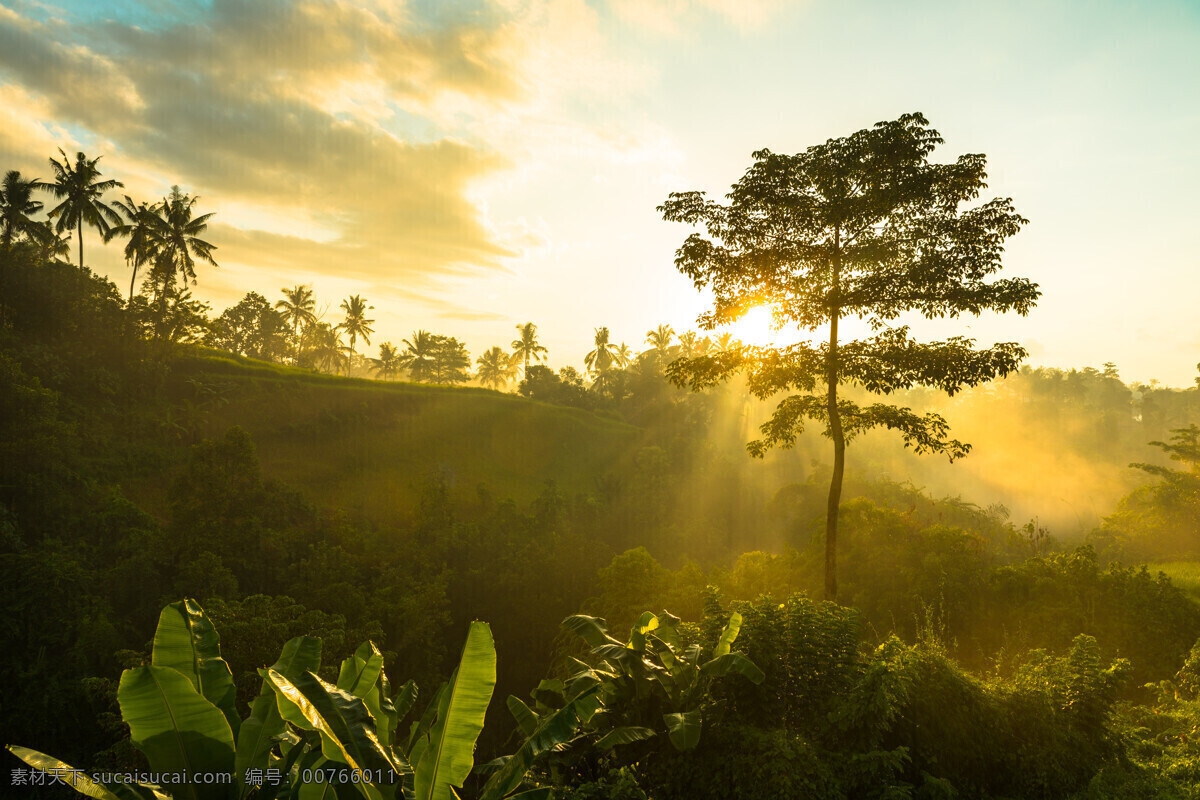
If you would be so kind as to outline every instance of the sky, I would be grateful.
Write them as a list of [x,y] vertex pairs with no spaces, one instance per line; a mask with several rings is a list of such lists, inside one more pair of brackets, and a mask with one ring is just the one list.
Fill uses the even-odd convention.
[[[423,329],[460,338],[474,354],[515,339],[517,324],[533,320],[555,366],[581,366],[597,326],[639,351],[652,327],[693,328],[707,301],[673,266],[674,252],[690,231],[655,212],[670,192],[700,189],[719,199],[750,165],[755,149],[794,152],[916,110],[946,139],[934,161],[980,152],[988,156],[989,196],[1009,196],[1030,224],[1007,244],[1004,275],[1028,277],[1044,292],[1033,313],[912,324],[917,335],[1022,342],[1033,364],[1077,369],[1115,361],[1126,380],[1192,386],[1200,359],[1200,191],[1200,3],[1190,0],[1147,2],[830,2],[826,0],[493,0],[489,1],[187,0],[0,0],[0,168],[47,179],[48,157],[83,150],[135,200],[162,198],[175,183],[199,198],[197,212],[215,212],[209,232],[220,268],[200,265],[195,293],[218,313],[253,289],[275,301],[284,286],[311,283],[328,320],[337,322],[342,298],[361,293],[374,307],[373,347]],[[127,291],[129,275],[118,241],[106,247],[88,230],[84,261]]]

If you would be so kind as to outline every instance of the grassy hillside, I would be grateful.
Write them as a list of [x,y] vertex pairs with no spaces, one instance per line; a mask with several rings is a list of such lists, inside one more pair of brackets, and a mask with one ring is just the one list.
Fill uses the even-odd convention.
[[[551,479],[567,493],[594,489],[596,479],[627,464],[642,438],[639,428],[585,411],[543,404],[489,390],[341,378],[220,354],[204,353],[173,364],[171,394],[188,441],[218,436],[235,424],[247,430],[256,443],[264,475],[287,483],[317,502],[355,511],[379,521],[406,514],[414,505],[421,483],[434,472],[444,475],[453,496],[468,501],[481,483],[497,498],[532,499]],[[132,491],[151,506],[157,506],[164,486],[156,475],[137,481]]]

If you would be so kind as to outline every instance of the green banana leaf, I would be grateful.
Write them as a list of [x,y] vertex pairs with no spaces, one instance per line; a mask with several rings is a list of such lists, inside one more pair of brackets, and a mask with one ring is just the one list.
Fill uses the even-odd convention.
[[742,653],[732,652],[706,662],[700,668],[703,673],[712,677],[723,677],[730,674],[737,674],[747,678],[756,684],[761,684],[765,678],[763,671]]
[[514,695],[509,695],[506,702],[507,706],[518,724],[523,734],[528,737],[535,731],[539,721],[538,714],[528,707],[528,705]]
[[354,654],[342,662],[337,683],[338,688],[362,699],[376,724],[376,734],[384,748],[390,747],[395,723],[394,710],[383,688],[386,683],[386,676],[383,672],[383,656],[371,641],[363,643]]
[[396,694],[393,700],[397,723],[405,718],[414,705],[418,695],[418,687],[413,679],[409,679],[400,689]]
[[[234,766],[233,734],[226,718],[218,708],[197,692],[187,677],[170,667],[150,665],[123,671],[118,688],[118,701],[124,721],[129,725],[132,742],[148,758],[152,771],[194,774],[207,773],[231,773]],[[227,798],[230,785],[190,782],[172,784],[171,791],[175,798],[193,800]]]
[[27,764],[45,773],[59,778],[78,793],[99,800],[120,800],[119,796],[103,785],[88,777],[81,771],[71,767],[60,760],[31,749],[15,745],[8,745],[7,749]]
[[646,638],[647,634],[658,629],[660,624],[657,616],[648,611],[643,613],[635,623],[631,631],[629,642],[627,648],[639,653],[644,652],[646,644]]
[[[382,772],[397,782],[402,771],[393,761],[392,757],[381,745],[375,734],[375,724],[361,699],[347,693],[307,672],[299,675],[294,683],[274,670],[266,670],[265,676],[278,696],[280,713],[284,719],[302,729],[317,731],[321,736],[323,754],[332,761],[344,763],[351,769],[370,772],[373,777]],[[381,800],[388,791],[380,787],[391,787],[392,781],[379,781],[357,783],[357,788],[369,800]]]
[[684,751],[696,747],[700,739],[702,723],[702,716],[700,711],[695,710],[687,712],[663,714],[663,718],[666,725],[671,743],[677,750]]
[[[268,767],[274,738],[284,733],[286,726],[279,712],[275,692],[264,682],[259,694],[252,703],[250,715],[242,723],[236,737],[237,742],[234,771],[240,795],[246,793],[245,776],[248,769],[264,769]],[[290,679],[309,671],[316,672],[320,666],[322,640],[315,637],[300,636],[289,640],[284,646],[278,661],[270,668]]]
[[742,616],[737,612],[733,612],[714,649],[713,657],[716,658],[729,654],[733,643],[739,634],[742,623]]
[[219,636],[215,628],[198,603],[190,598],[167,605],[161,612],[153,643],[152,665],[176,669],[187,678],[198,692],[224,713],[235,738],[240,724],[235,705],[236,691],[230,668],[220,655]]
[[657,734],[653,729],[639,726],[622,726],[613,729],[596,741],[595,745],[598,749],[605,750],[610,749],[618,745],[627,744],[651,738]]
[[431,699],[420,719],[412,724],[406,749],[410,763],[415,763],[419,761],[429,741],[427,734],[435,721],[442,696],[448,691],[449,683],[443,682]]
[[455,794],[451,787],[461,787],[472,769],[475,743],[483,727],[485,714],[491,698],[496,679],[496,656],[491,631],[487,623],[476,621],[471,624],[461,658],[438,705],[437,718],[428,733],[428,743],[419,760],[413,759],[415,800],[453,800]]
[[485,784],[480,795],[480,800],[501,800],[518,787],[538,755],[560,744],[570,741],[576,734],[580,726],[590,720],[601,706],[600,692],[602,687],[597,685],[584,691],[558,710],[544,715],[537,729]]
[[589,646],[594,648],[606,644],[625,645],[608,634],[604,619],[583,615],[572,615],[563,620],[562,626],[584,639]]

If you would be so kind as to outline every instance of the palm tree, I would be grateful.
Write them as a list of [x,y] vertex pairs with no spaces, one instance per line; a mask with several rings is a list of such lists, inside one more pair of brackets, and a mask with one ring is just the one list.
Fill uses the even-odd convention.
[[83,152],[77,152],[75,161],[73,165],[60,147],[63,162],[49,159],[55,177],[53,182],[42,186],[62,201],[48,213],[51,219],[57,219],[56,233],[72,230],[78,230],[79,266],[83,267],[83,228],[85,224],[94,226],[103,234],[107,234],[110,224],[121,224],[121,217],[100,199],[104,192],[125,185],[117,180],[98,181],[101,174],[96,166],[100,157],[88,160]]
[[280,288],[285,299],[276,302],[275,308],[280,311],[286,322],[293,325],[293,332],[297,349],[296,357],[298,362],[300,351],[300,330],[302,326],[306,328],[316,321],[315,302],[311,285],[298,285],[290,289]]
[[614,366],[621,369],[627,368],[634,358],[634,354],[627,344],[623,342],[613,352],[613,356]]
[[132,268],[129,298],[134,298],[136,279],[139,268],[157,257],[161,243],[161,218],[158,214],[158,206],[144,203],[137,204],[126,194],[123,201],[117,200],[113,204],[129,221],[113,227],[104,234],[103,239],[106,244],[116,237],[128,237],[123,256]]
[[23,236],[33,242],[42,242],[45,237],[45,228],[43,223],[33,220],[33,216],[43,209],[43,203],[32,199],[33,190],[45,189],[47,185],[36,179],[24,180],[16,169],[7,172],[0,187],[0,248],[8,252],[16,238]]
[[693,331],[686,331],[678,336],[679,341],[680,353],[682,357],[689,358],[699,354],[699,344],[697,340],[697,334]]
[[[353,295],[342,302],[340,307],[346,315],[345,319],[338,327],[350,336],[350,357],[352,362],[355,354],[356,338],[361,337],[366,344],[370,345],[369,336],[374,330],[370,327],[374,320],[365,318],[366,310],[374,309],[359,295]],[[350,368],[348,364],[348,376],[350,373]]]
[[538,343],[536,333],[537,327],[533,322],[528,322],[523,325],[519,324],[515,326],[520,333],[520,338],[512,342],[513,358],[519,361],[523,361],[524,366],[523,375],[528,373],[530,361],[540,362],[549,351]]
[[595,349],[586,355],[585,364],[589,372],[596,376],[612,367],[615,361],[615,354],[618,350],[617,346],[609,341],[609,329],[605,327],[595,328],[595,335],[594,339]]
[[665,358],[671,346],[671,341],[674,336],[673,328],[669,325],[663,324],[652,330],[647,332],[646,342],[651,345],[658,354],[660,358]]
[[389,342],[380,344],[380,355],[378,359],[372,359],[373,369],[386,380],[394,378],[402,368],[401,361],[402,357],[393,344]]
[[511,356],[501,346],[495,346],[485,352],[477,359],[478,369],[477,376],[481,384],[488,385],[495,389],[499,390],[511,381],[517,371],[517,365]]
[[402,340],[407,350],[400,356],[400,364],[409,370],[410,376],[414,381],[423,382],[434,377],[439,346],[439,337],[423,330],[414,331],[411,339]]
[[215,214],[209,213],[193,218],[193,208],[199,198],[181,192],[179,186],[173,186],[170,194],[162,204],[157,205],[158,219],[154,236],[157,249],[156,269],[165,286],[179,275],[185,283],[196,284],[195,263],[196,258],[206,261],[214,266],[218,266],[211,254],[216,246],[197,237],[207,229],[207,221]]
[[305,337],[308,341],[310,349],[318,367],[324,371],[337,372],[346,349],[340,338],[338,327],[322,322],[315,322],[305,330]]

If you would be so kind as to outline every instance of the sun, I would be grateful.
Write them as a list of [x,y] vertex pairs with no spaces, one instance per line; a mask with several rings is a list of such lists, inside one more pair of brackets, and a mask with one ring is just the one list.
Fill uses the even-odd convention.
[[741,317],[725,329],[736,339],[746,345],[762,347],[778,344],[784,339],[790,338],[785,333],[774,329],[771,311],[766,305],[758,305],[752,307]]

